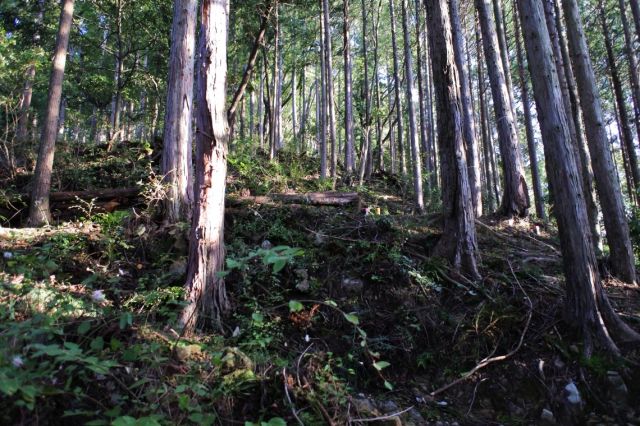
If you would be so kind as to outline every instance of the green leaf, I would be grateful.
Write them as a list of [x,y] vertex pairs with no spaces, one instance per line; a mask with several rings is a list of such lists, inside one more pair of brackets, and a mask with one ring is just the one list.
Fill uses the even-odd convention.
[[390,366],[390,363],[385,361],[380,361],[373,363],[374,368],[379,371],[380,371]]
[[264,318],[262,314],[258,312],[254,312],[252,315],[252,319],[255,323],[260,324],[261,324],[264,322]]
[[329,306],[333,307],[337,307],[338,306],[336,302],[332,300],[326,300],[324,303]]
[[301,311],[304,307],[303,304],[295,300],[291,300],[289,303],[289,306],[290,312],[297,312]]
[[286,265],[288,259],[286,258],[277,258],[273,263],[273,273],[275,274],[281,271]]
[[267,426],[287,426],[287,424],[285,420],[279,417],[275,417],[275,418],[270,419],[268,423],[262,422]]
[[90,344],[90,348],[95,351],[98,352],[102,351],[104,347],[104,340],[102,336],[99,336],[92,340]]
[[359,325],[359,319],[356,315],[352,314],[346,314],[345,312],[344,316],[347,321],[355,325]]
[[385,388],[389,390],[393,390],[394,389],[393,385],[389,382],[385,380],[384,385]]
[[78,327],[77,332],[79,335],[83,335],[87,333],[90,330],[91,326],[91,322],[89,321],[83,321]]

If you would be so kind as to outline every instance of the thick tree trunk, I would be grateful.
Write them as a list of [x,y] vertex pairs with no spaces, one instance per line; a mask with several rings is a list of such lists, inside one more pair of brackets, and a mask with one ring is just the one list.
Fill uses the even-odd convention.
[[422,168],[419,142],[417,136],[417,130],[415,116],[415,98],[413,94],[414,82],[410,34],[409,29],[409,18],[407,0],[401,0],[402,21],[404,38],[405,72],[405,81],[408,110],[409,132],[409,136],[413,169],[413,175],[414,197],[415,207],[418,212],[424,212],[424,200],[422,178]]
[[352,64],[350,46],[350,33],[349,10],[349,0],[343,0],[343,48],[345,88],[344,94],[345,96],[345,110],[344,114],[345,126],[345,170],[347,174],[353,173],[355,169],[355,160],[353,122],[353,106],[352,83]]
[[626,101],[620,76],[613,48],[609,27],[607,23],[604,8],[601,4],[600,16],[607,55],[608,67],[614,90],[614,95],[621,127],[621,135],[622,141],[625,145],[629,160],[634,187],[634,193],[637,194],[640,189],[640,171],[636,151],[633,142],[633,136],[628,116]]
[[551,43],[546,25],[541,0],[518,0],[530,71],[532,77],[535,97],[538,108],[546,158],[549,165],[549,177],[554,187],[555,203],[555,212],[558,222],[566,282],[565,312],[568,322],[577,326],[584,338],[586,356],[592,355],[594,337],[610,352],[618,354],[619,350],[611,336],[616,336],[624,340],[640,341],[640,336],[622,322],[610,305],[602,287],[590,233],[585,232],[588,228],[588,218],[579,180],[574,152],[571,146],[571,139],[553,56]]
[[636,282],[635,262],[620,185],[611,153],[605,127],[605,123],[594,72],[576,0],[564,0],[563,4],[570,51],[580,96],[587,139],[589,145],[597,190],[600,200],[608,243],[610,248],[612,272],[623,281]]
[[197,90],[198,98],[196,116],[197,123],[196,144],[196,206],[194,210],[190,240],[186,287],[187,303],[181,314],[181,321],[186,333],[193,333],[200,317],[221,329],[222,315],[229,307],[224,281],[218,274],[223,268],[224,254],[224,210],[227,148],[229,133],[227,119],[226,98],[227,50],[227,35],[229,11],[229,0],[204,0],[201,9],[201,31],[199,45],[199,63],[197,75]]
[[49,196],[51,185],[51,178],[54,158],[56,138],[58,127],[62,89],[70,31],[73,19],[74,0],[63,0],[55,48],[49,85],[49,90],[45,122],[42,132],[31,197],[29,217],[29,225],[34,226],[42,226],[51,222],[51,217],[49,203]]
[[640,40],[640,4],[638,0],[630,0],[631,9],[635,26],[636,31],[636,35]]
[[404,135],[403,131],[403,117],[401,97],[400,65],[398,52],[397,41],[396,21],[394,4],[394,0],[389,0],[389,8],[392,40],[393,60],[393,75],[395,99],[395,106],[397,133],[396,137],[397,147],[397,153],[400,161],[400,165],[402,176],[406,175],[407,171],[403,139]]
[[492,0],[496,27],[496,31],[498,38],[500,56],[505,76],[505,80],[510,100],[510,104],[512,108],[512,114],[516,117],[516,112],[514,108],[513,87],[511,75],[511,69],[509,57],[509,48],[506,35],[506,23],[504,19],[504,13],[502,5],[502,0]]
[[172,28],[172,38],[167,86],[167,100],[165,116],[161,170],[167,187],[167,197],[164,203],[165,222],[174,223],[185,221],[190,221],[193,204],[192,138],[193,86],[196,23],[198,0],[176,0],[174,4],[174,12]]
[[471,94],[466,63],[464,56],[464,36],[459,13],[458,0],[450,0],[449,3],[452,26],[455,60],[458,70],[460,78],[462,102],[463,108],[463,126],[468,168],[469,184],[471,189],[471,193],[475,217],[481,217],[483,212],[482,205],[482,195],[480,177],[480,170],[479,153],[471,98]]
[[[531,170],[535,204],[536,214],[539,218],[546,221],[547,217],[544,207],[544,202],[540,174],[537,155],[537,150],[535,138],[528,86],[525,72],[520,31],[520,23],[518,22],[516,6],[514,9],[514,21],[516,48],[518,67],[518,72],[524,116],[530,166]],[[515,6],[516,0],[513,1]]]
[[473,207],[468,177],[464,142],[462,104],[459,75],[455,62],[450,16],[446,0],[427,0],[426,4],[429,23],[429,38],[438,115],[438,125],[442,180],[442,195],[444,210],[444,227],[443,234],[435,250],[435,254],[442,256],[449,260],[453,267],[475,279],[479,278],[476,261],[477,248]]
[[572,144],[574,148],[577,168],[580,174],[582,187],[587,207],[587,213],[594,243],[597,254],[599,250],[599,236],[598,211],[596,203],[596,197],[593,187],[593,179],[589,155],[586,148],[582,132],[577,95],[573,91],[575,87],[575,82],[569,65],[566,61],[562,51],[559,28],[556,24],[554,8],[554,0],[543,0],[543,4],[547,28],[549,33],[562,95]]
[[496,121],[499,137],[499,142],[504,174],[504,189],[500,212],[507,217],[514,216],[527,216],[529,204],[527,187],[523,169],[514,117],[505,77],[505,73],[499,53],[499,45],[496,33],[495,25],[488,0],[475,0],[478,12],[487,66],[491,84]]

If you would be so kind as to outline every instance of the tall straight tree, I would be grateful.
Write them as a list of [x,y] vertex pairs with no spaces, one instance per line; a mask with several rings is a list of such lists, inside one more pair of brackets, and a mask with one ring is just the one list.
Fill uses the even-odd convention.
[[216,326],[221,327],[222,315],[229,307],[224,280],[219,274],[223,267],[224,255],[224,213],[227,148],[229,136],[226,103],[227,49],[229,9],[229,0],[203,0],[201,8],[201,21],[199,43],[199,60],[197,74],[197,90],[198,98],[196,114],[196,157],[195,180],[196,196],[190,240],[186,287],[187,303],[181,314],[181,322],[186,333],[193,333],[200,317],[211,320]]
[[389,0],[389,8],[391,28],[393,59],[393,76],[395,99],[395,104],[397,132],[397,149],[400,162],[401,171],[402,175],[406,175],[407,170],[404,149],[403,117],[401,96],[400,64],[397,43],[397,36],[394,0]]
[[197,8],[198,0],[175,0],[174,5],[171,48],[169,64],[169,72],[167,84],[167,104],[165,116],[162,159],[162,173],[168,188],[167,193],[167,198],[164,203],[165,219],[168,223],[175,223],[190,220],[193,203],[192,140],[193,84],[195,45],[195,36],[197,17]]
[[371,95],[369,92],[370,85],[369,80],[368,45],[367,40],[367,12],[365,0],[361,0],[362,32],[362,51],[364,68],[363,83],[363,91],[365,103],[363,126],[363,141],[360,164],[358,172],[359,184],[362,185],[365,177],[365,173],[369,167],[368,165],[372,162],[371,145]]
[[611,306],[601,284],[596,257],[590,235],[586,208],[577,171],[575,154],[571,146],[571,139],[555,64],[541,0],[518,0],[528,60],[542,133],[550,180],[554,188],[555,212],[558,222],[566,283],[565,311],[568,322],[575,325],[584,338],[584,350],[586,357],[590,356],[597,341],[612,354],[619,354],[619,348],[614,340],[640,342],[640,336],[622,321]]
[[317,122],[319,135],[320,167],[320,175],[321,179],[326,179],[327,175],[327,133],[328,125],[327,102],[326,77],[327,77],[326,68],[325,41],[324,43],[325,33],[324,28],[326,24],[324,17],[324,11],[322,3],[322,0],[321,0],[320,25],[320,76],[320,93],[319,97],[320,103],[318,118],[321,120],[318,124]]
[[32,226],[42,226],[51,222],[51,216],[49,202],[49,197],[51,186],[51,180],[55,150],[55,145],[58,128],[62,90],[70,32],[73,20],[74,0],[63,0],[61,4],[61,11],[49,84],[49,88],[45,122],[42,131],[38,156],[35,170],[30,203],[29,222]]
[[462,105],[459,75],[455,61],[450,15],[447,0],[425,0],[429,23],[429,39],[438,117],[439,144],[442,179],[442,195],[444,210],[444,227],[443,234],[436,247],[435,254],[448,259],[455,268],[475,279],[479,278],[476,257],[477,248],[475,226],[464,144]]
[[323,50],[325,58],[325,84],[327,116],[329,138],[331,145],[331,160],[330,169],[331,177],[335,179],[337,172],[337,157],[336,146],[337,142],[336,127],[336,116],[334,94],[333,66],[330,21],[329,4],[329,0],[321,0],[324,22],[324,43]]
[[629,282],[636,282],[635,261],[624,206],[621,189],[612,155],[610,149],[605,127],[605,122],[595,76],[579,11],[577,0],[564,0],[563,4],[570,51],[581,102],[588,145],[590,150],[596,185],[601,205],[607,238],[611,254],[611,264],[613,273],[622,280]]
[[609,72],[614,90],[614,98],[617,106],[620,125],[622,143],[624,143],[628,158],[634,187],[634,193],[637,194],[640,189],[640,169],[636,152],[633,142],[633,137],[627,109],[627,102],[622,84],[622,81],[617,63],[609,26],[607,22],[606,13],[604,3],[600,0],[599,13],[604,37],[608,66],[607,71]]
[[500,213],[508,217],[513,216],[527,216],[529,204],[527,187],[523,169],[514,116],[505,76],[502,60],[500,56],[498,39],[496,33],[496,26],[491,11],[490,0],[475,0],[481,29],[484,49],[491,88],[499,138],[500,151],[502,158],[504,177],[504,187]]
[[473,204],[476,217],[481,217],[483,212],[482,205],[482,200],[478,143],[477,142],[471,95],[471,91],[469,82],[467,64],[464,57],[464,36],[461,23],[458,0],[450,0],[449,5],[452,25],[455,59],[460,78],[462,102],[463,108],[463,125],[468,167],[469,182],[471,190]]
[[520,30],[520,23],[518,22],[517,9],[515,6],[516,0],[514,0],[514,20],[515,36],[518,72],[525,123],[525,126],[533,188],[536,214],[541,219],[546,220],[546,213],[544,208],[544,204],[538,159],[530,100],[529,90],[527,80],[525,73],[524,60]]
[[[419,106],[419,126],[420,144],[422,151],[422,162],[425,167],[426,172],[430,173],[429,160],[429,156],[430,152],[428,135],[427,130],[427,121],[425,104],[426,100],[424,84],[424,64],[422,50],[423,48],[427,49],[425,41],[426,29],[421,24],[422,9],[420,0],[415,0],[415,19],[416,23],[415,27],[416,39],[416,55],[417,79],[416,83],[418,88]],[[427,179],[427,186],[429,181]]]
[[623,30],[625,46],[625,52],[628,64],[629,75],[634,102],[634,114],[637,132],[640,136],[640,80],[638,72],[638,63],[634,47],[634,43],[628,21],[626,9],[626,0],[618,0],[619,9],[619,13],[621,20]]
[[424,201],[422,177],[422,169],[419,142],[417,136],[417,130],[415,116],[414,89],[413,70],[411,44],[409,28],[408,0],[401,0],[402,21],[404,38],[405,70],[405,80],[408,109],[409,133],[409,138],[411,146],[411,152],[413,168],[414,194],[415,207],[418,212],[424,212]]
[[[345,90],[345,111],[344,115],[345,133],[345,170],[347,174],[352,174],[355,168],[354,147],[353,116],[352,74],[352,65],[350,43],[349,1],[350,0],[343,0],[343,47]],[[368,96],[367,92],[364,96]]]

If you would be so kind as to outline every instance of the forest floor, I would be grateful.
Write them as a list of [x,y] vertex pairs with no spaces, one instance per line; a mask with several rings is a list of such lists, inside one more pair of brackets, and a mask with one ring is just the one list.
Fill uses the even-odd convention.
[[[477,221],[482,281],[472,282],[451,272],[444,263],[429,257],[440,232],[439,203],[432,203],[429,215],[412,214],[409,184],[383,173],[361,188],[338,186],[337,190],[359,191],[360,204],[343,207],[280,204],[252,205],[228,209],[225,217],[227,256],[226,287],[233,305],[221,329],[205,329],[189,340],[173,327],[182,303],[188,224],[165,226],[157,215],[162,189],[153,173],[153,161],[146,147],[132,147],[136,155],[62,149],[56,163],[55,190],[77,190],[140,185],[140,197],[54,205],[59,223],[41,230],[20,228],[24,214],[27,173],[1,181],[0,212],[10,226],[0,230],[0,424],[80,424],[103,425],[212,424],[278,425],[291,424],[481,425],[498,424],[640,424],[640,351],[626,348],[624,360],[613,360],[597,353],[587,360],[581,354],[582,345],[562,318],[564,289],[558,239],[553,225],[534,221],[504,221],[488,216]],[[330,190],[332,183],[318,183],[313,160],[289,155],[272,164],[248,154],[231,156],[227,193],[241,195]],[[640,330],[640,289],[608,279],[605,286],[617,311],[635,328]]]

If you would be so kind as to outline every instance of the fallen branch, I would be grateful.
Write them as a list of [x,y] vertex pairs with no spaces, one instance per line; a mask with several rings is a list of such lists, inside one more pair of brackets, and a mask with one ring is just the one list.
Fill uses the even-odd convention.
[[313,205],[332,206],[340,206],[355,205],[359,204],[360,199],[358,194],[354,192],[349,193],[345,193],[333,191],[318,192],[299,194],[295,193],[291,194],[273,194],[262,196],[243,196],[239,197],[233,196],[228,196],[226,200],[227,206],[234,206],[250,204],[270,204],[285,203],[289,204],[293,203]]

